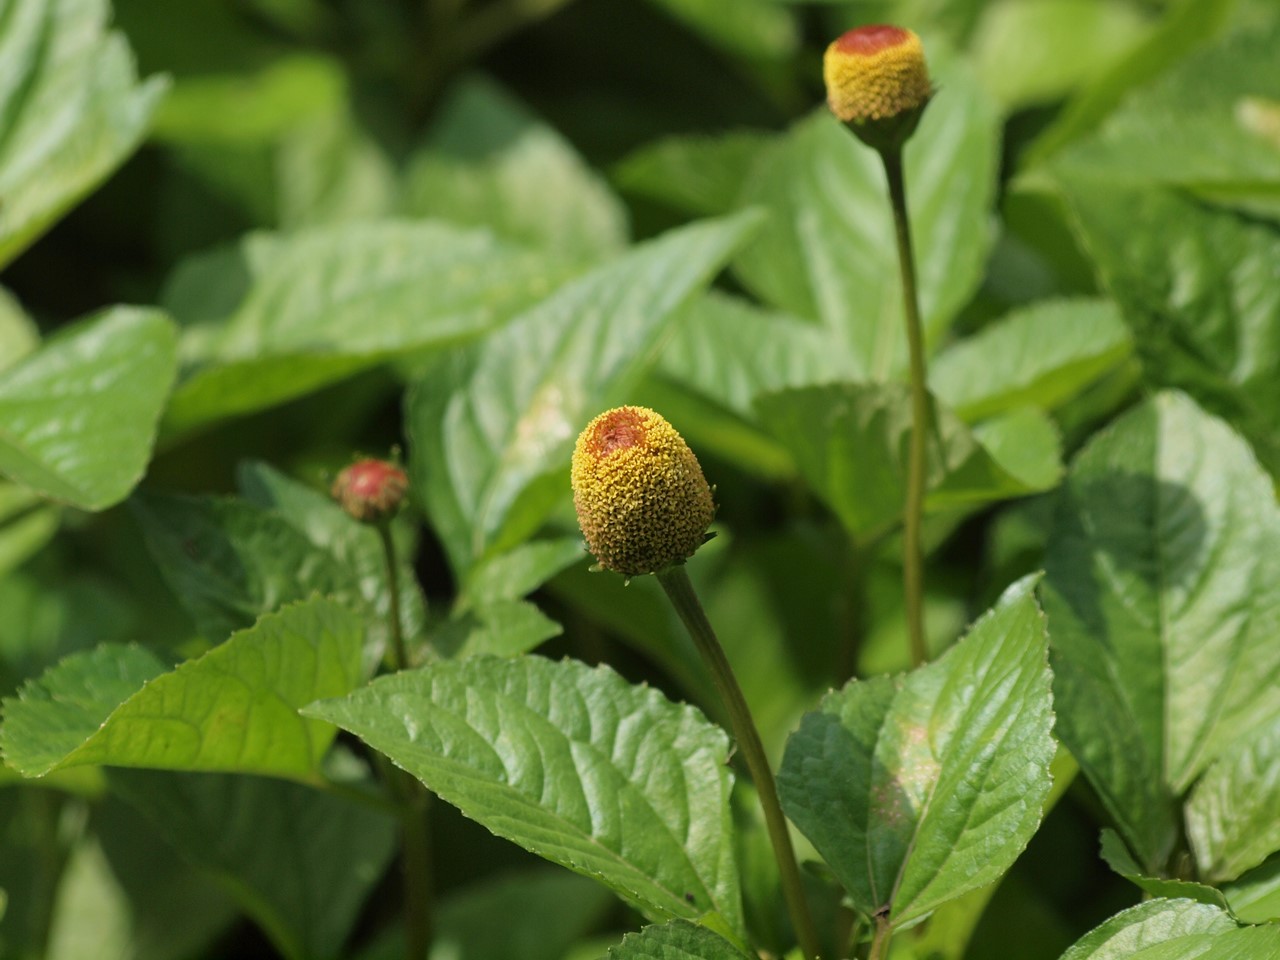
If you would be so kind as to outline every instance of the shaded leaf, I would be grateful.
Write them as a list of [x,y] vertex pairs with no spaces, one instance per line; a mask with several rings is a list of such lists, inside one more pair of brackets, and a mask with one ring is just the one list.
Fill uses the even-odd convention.
[[757,60],[779,60],[795,53],[799,41],[797,26],[792,14],[769,0],[741,0],[735,3],[732,16],[726,16],[724,7],[714,0],[649,0],[665,10],[712,44],[736,55]]
[[1270,922],[1280,919],[1280,855],[1274,855],[1261,865],[1249,871],[1235,881],[1224,884],[1223,891],[1231,905],[1233,911],[1243,922],[1256,923]]
[[1133,883],[1151,897],[1171,899],[1188,899],[1211,905],[1229,913],[1231,912],[1226,898],[1220,890],[1202,883],[1147,876],[1139,864],[1135,861],[1118,834],[1109,828],[1104,828],[1101,835],[1101,857],[1113,871]]
[[478,566],[468,585],[464,600],[480,604],[519,599],[532,592],[564,569],[585,559],[587,555],[581,537],[567,537],[557,539],[535,541],[519,545],[510,551],[496,556]]
[[550,619],[534,604],[520,600],[499,600],[481,604],[456,614],[430,636],[430,647],[440,658],[449,659],[486,655],[510,657],[525,653],[562,632],[560,624]]
[[677,209],[699,216],[717,216],[732,211],[747,174],[760,153],[775,137],[771,134],[754,131],[735,131],[714,137],[696,136],[669,137],[641,147],[624,159],[614,171],[614,179],[622,189],[663,202]]
[[0,481],[0,580],[41,550],[56,533],[61,523],[62,511],[59,506],[46,502],[36,491],[8,482]]

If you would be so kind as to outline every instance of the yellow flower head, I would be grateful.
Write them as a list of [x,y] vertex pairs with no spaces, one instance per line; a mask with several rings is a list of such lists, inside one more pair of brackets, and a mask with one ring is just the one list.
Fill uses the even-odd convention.
[[702,543],[715,511],[711,492],[697,460],[683,438],[661,415],[645,407],[625,406],[605,412],[591,421],[579,436],[572,459],[571,476],[576,512],[589,549],[603,567],[630,576],[657,572],[686,560]]
[[926,104],[932,92],[921,42],[915,32],[894,26],[874,25],[850,30],[829,45],[824,56],[824,77],[830,109],[842,122],[858,124],[895,118],[909,111],[918,111]]

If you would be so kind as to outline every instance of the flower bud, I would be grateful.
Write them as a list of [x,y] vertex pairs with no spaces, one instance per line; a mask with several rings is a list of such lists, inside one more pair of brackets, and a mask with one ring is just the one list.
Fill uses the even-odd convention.
[[375,459],[364,459],[351,464],[339,473],[331,489],[331,495],[348,515],[363,523],[382,523],[394,517],[402,504],[408,489],[408,477],[401,468],[391,462]]
[[829,45],[824,56],[824,73],[828,105],[837,118],[851,127],[864,141],[878,149],[900,146],[913,131],[932,92],[921,41],[914,32],[894,26],[872,25],[850,30]]
[[580,434],[573,454],[571,475],[575,507],[588,547],[602,567],[630,576],[657,572],[687,560],[704,541],[715,512],[712,494],[696,458],[679,433],[660,415],[646,407],[624,406],[598,415]]

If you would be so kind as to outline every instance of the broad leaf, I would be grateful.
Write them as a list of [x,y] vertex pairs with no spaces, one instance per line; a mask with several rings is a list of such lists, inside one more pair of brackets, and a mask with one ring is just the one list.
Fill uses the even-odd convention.
[[[16,699],[5,700],[4,761],[27,777],[39,777],[61,767],[90,764],[182,770],[252,772],[305,778],[315,771],[335,732],[330,725],[298,716],[297,708],[321,697],[341,695],[359,684],[363,626],[357,616],[331,600],[319,599],[283,609],[168,674],[154,676],[155,659],[136,648],[104,649],[71,658],[23,688]],[[115,705],[107,701],[123,693]]]
[[478,337],[553,290],[571,271],[546,257],[498,240],[486,232],[427,222],[382,221],[318,228],[287,236],[254,234],[235,247],[199,257],[181,266],[164,294],[164,303],[184,326],[182,374],[164,423],[168,433],[179,433],[225,417],[253,412],[288,400],[401,354]]
[[1033,577],[1011,586],[995,607],[975,623],[966,637],[935,662],[906,675],[853,682],[824,699],[819,711],[807,714],[788,744],[778,779],[784,810],[830,865],[860,911],[869,916],[885,910],[895,927],[924,915],[942,903],[996,880],[1014,861],[1038,826],[1051,784],[1048,769],[1054,749],[1045,621],[1033,597]]
[[4,75],[0,80],[0,127],[4,132],[0,155],[0,267],[9,262],[64,213],[101,182],[139,145],[165,83],[159,78],[138,85],[133,57],[122,35],[105,29],[110,7],[105,0],[14,0],[6,5],[0,31]]
[[589,419],[634,383],[676,310],[716,272],[757,221],[752,215],[699,223],[662,236],[574,281],[488,338],[481,349],[454,352],[417,384],[406,403],[414,488],[446,546],[455,571],[466,581],[473,566],[493,549],[517,544],[541,523],[550,507],[567,493],[567,466],[573,439]]
[[430,636],[430,647],[434,653],[445,660],[483,655],[515,657],[562,633],[561,625],[550,619],[534,604],[520,600],[499,600],[466,609],[457,613]]
[[1280,808],[1280,722],[1272,725],[1232,748],[1209,767],[1190,795],[1186,810],[1186,830],[1202,874],[1212,881],[1233,880],[1280,849],[1280,819],[1275,814]]
[[609,948],[606,960],[745,960],[749,955],[707,927],[683,920],[676,920],[660,926],[655,925],[647,926],[637,933],[629,934],[618,946]]
[[[834,384],[764,394],[757,398],[756,409],[763,424],[793,455],[799,472],[836,513],[853,536],[869,540],[888,531],[898,522],[904,500],[911,416],[908,387],[898,384]],[[934,425],[927,442],[926,509],[937,510],[971,506],[1043,490],[1055,485],[1059,473],[1057,438],[1042,416],[1024,414],[993,429],[990,449],[952,414],[934,405]]]
[[607,667],[591,668],[576,662],[526,657],[510,660],[479,658],[441,663],[379,679],[343,699],[314,704],[305,713],[338,724],[389,757],[470,818],[539,855],[603,882],[651,919],[696,918],[709,911],[719,911],[739,931],[742,926],[729,800],[732,777],[727,765],[729,739],[691,707],[673,704],[654,689],[632,686]]
[[1075,755],[1147,874],[1158,875],[1177,838],[1177,799],[1210,763],[1251,731],[1280,716],[1280,702],[1272,695],[1280,675],[1280,650],[1274,642],[1280,625],[1280,518],[1272,485],[1243,440],[1180,393],[1163,393],[1114,423],[1078,456],[1065,483],[1045,559],[1044,605],[1052,626],[1059,734]]
[[625,208],[604,183],[561,136],[491,82],[473,78],[460,82],[440,106],[425,145],[411,158],[405,178],[405,205],[407,213],[492,229],[497,235],[572,257],[600,258],[621,249],[627,241],[627,217]]
[[760,152],[775,138],[772,134],[752,131],[737,131],[714,137],[696,136],[670,137],[642,147],[627,157],[614,171],[614,178],[624,190],[663,202],[679,210],[700,216],[724,215],[733,209],[745,178]]
[[1113,870],[1152,897],[1171,899],[1188,899],[1211,905],[1230,913],[1227,899],[1219,889],[1201,883],[1147,876],[1139,864],[1135,861],[1118,834],[1109,828],[1104,828],[1101,835],[1100,856]]
[[1231,905],[1233,911],[1243,922],[1260,923],[1280,920],[1280,855],[1274,855],[1265,862],[1234,881],[1224,884],[1223,891]]
[[477,568],[463,599],[464,603],[485,604],[519,599],[534,591],[561,571],[587,557],[581,537],[567,537],[557,539],[536,541],[523,544],[506,553],[494,557]]
[[0,472],[52,499],[90,510],[102,510],[122,500],[141,478],[151,455],[158,420],[173,379],[175,367],[175,334],[171,322],[160,312],[119,307],[98,314],[46,341],[42,347],[0,373]]
[[941,352],[929,365],[929,385],[938,398],[965,420],[977,420],[1028,404],[1051,410],[1065,403],[1125,358],[1132,349],[1132,337],[1114,305],[1102,300],[1041,301],[1013,313],[978,333]]
[[1060,960],[1126,960],[1138,956],[1146,957],[1145,949],[1159,945],[1202,938],[1209,939],[1237,930],[1236,925],[1226,913],[1212,906],[1181,899],[1155,899],[1126,910],[1103,922],[1063,954]]
[[[740,197],[741,204],[766,207],[770,215],[769,228],[734,261],[738,278],[765,301],[800,317],[820,320],[845,346],[849,365],[842,376],[884,381],[906,365],[907,354],[893,225],[880,158],[824,110],[805,120],[760,157]],[[953,69],[944,78],[906,152],[908,198],[916,247],[919,293],[927,340],[938,340],[977,287],[993,233],[989,221],[998,145],[995,111],[969,75]]]
[[363,902],[383,874],[395,850],[395,820],[369,806],[350,802],[299,784],[248,776],[120,770],[110,772],[111,789],[140,810],[167,841],[194,865],[213,874],[290,960],[327,960],[345,956],[344,944]]

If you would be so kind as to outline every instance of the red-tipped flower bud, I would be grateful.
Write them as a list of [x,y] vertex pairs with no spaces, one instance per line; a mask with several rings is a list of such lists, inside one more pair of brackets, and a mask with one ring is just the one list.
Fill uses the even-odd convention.
[[578,519],[589,548],[603,568],[631,576],[658,572],[688,559],[703,542],[715,512],[712,494],[696,458],[679,433],[660,415],[645,407],[625,406],[605,412],[591,421],[579,436],[572,460],[571,478]]
[[921,41],[912,31],[894,26],[872,25],[848,31],[828,46],[824,59],[824,79],[826,84],[828,105],[837,118],[849,125],[866,141],[877,148],[900,145],[914,129],[932,91]]
[[362,523],[381,523],[394,517],[402,504],[408,489],[408,477],[401,468],[390,462],[374,459],[363,459],[352,464],[341,471],[333,483],[330,493],[346,513]]

